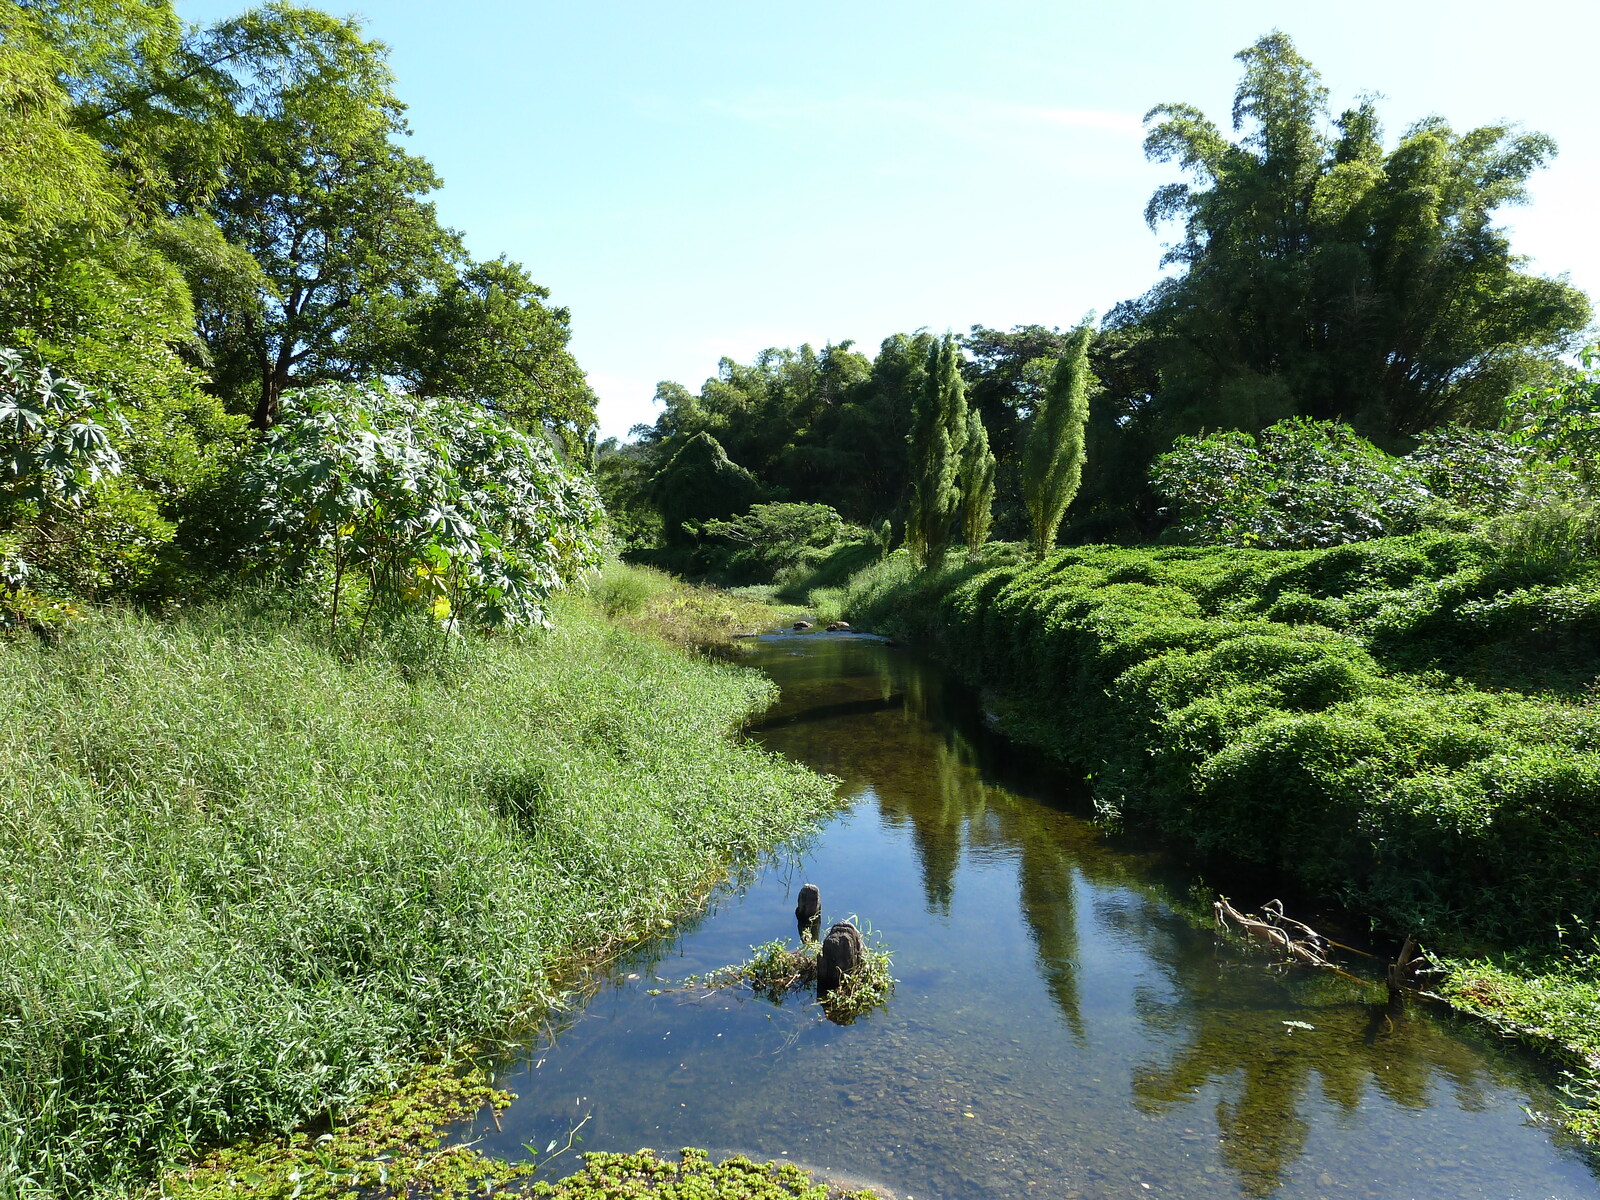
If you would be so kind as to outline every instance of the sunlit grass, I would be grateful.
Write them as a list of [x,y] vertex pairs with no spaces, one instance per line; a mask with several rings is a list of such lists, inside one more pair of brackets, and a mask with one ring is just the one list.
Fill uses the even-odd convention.
[[74,1195],[134,1178],[186,1148],[264,1129],[285,1130],[404,1078],[423,1052],[483,1038],[547,999],[576,957],[598,954],[665,925],[735,861],[759,854],[830,803],[826,782],[726,735],[772,696],[769,682],[621,630],[577,602],[558,604],[556,631],[531,638],[443,642],[429,629],[370,645],[355,659],[329,651],[308,625],[236,604],[163,622],[125,613],[102,616],[58,647],[12,646],[0,653],[0,783],[8,797],[0,815],[0,1194]]

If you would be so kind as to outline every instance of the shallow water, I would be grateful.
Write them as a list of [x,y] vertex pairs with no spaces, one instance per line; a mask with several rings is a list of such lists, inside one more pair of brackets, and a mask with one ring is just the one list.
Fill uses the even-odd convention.
[[[1550,1071],[1466,1025],[1418,1012],[1391,1018],[1374,992],[1327,976],[1273,966],[1223,943],[1182,915],[1184,873],[1160,853],[1108,842],[1083,819],[1069,782],[986,730],[973,695],[912,654],[861,636],[804,635],[764,637],[751,660],[779,681],[783,697],[754,733],[769,748],[839,777],[852,806],[817,834],[785,849],[743,891],[721,897],[707,914],[618,964],[561,1031],[503,1070],[500,1083],[521,1096],[500,1123],[463,1130],[487,1152],[515,1158],[581,1137],[550,1173],[574,1170],[579,1150],[687,1147],[783,1158],[912,1198],[1025,1197],[1600,1198],[1600,1165],[1537,1119],[1556,1103]],[[820,886],[826,923],[857,914],[892,948],[898,986],[888,1007],[844,1028],[830,1024],[805,996],[776,1005],[740,992],[674,988],[685,977],[744,959],[752,945],[795,934],[793,905],[804,882]],[[1231,883],[1239,903],[1268,900]]]

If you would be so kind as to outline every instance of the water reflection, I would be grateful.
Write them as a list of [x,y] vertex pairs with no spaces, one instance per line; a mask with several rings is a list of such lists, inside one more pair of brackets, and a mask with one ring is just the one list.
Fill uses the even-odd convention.
[[[521,1097],[500,1128],[472,1128],[493,1153],[544,1144],[592,1109],[586,1149],[703,1145],[715,1151],[789,1156],[921,1197],[1282,1197],[1286,1200],[1477,1197],[1600,1198],[1586,1159],[1525,1122],[1518,1106],[1549,1107],[1553,1095],[1525,1061],[1483,1047],[1430,1017],[1390,1014],[1358,985],[1304,973],[1279,974],[1222,946],[1175,910],[1165,856],[1108,842],[1074,813],[1067,783],[986,730],[976,698],[908,655],[859,639],[809,636],[766,640],[756,657],[782,685],[783,700],[754,732],[768,746],[836,776],[856,804],[803,849],[798,866],[771,869],[701,922],[636,958],[553,1042],[542,1042],[505,1080]],[[899,985],[889,1008],[844,1029],[827,1024],[812,1004],[648,994],[653,986],[744,958],[749,946],[790,932],[802,883],[821,886],[822,925],[858,913],[893,947]]]

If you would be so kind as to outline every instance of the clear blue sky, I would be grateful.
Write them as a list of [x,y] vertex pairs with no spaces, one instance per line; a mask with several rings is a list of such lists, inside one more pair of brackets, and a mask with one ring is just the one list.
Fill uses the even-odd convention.
[[[852,339],[869,352],[895,330],[1069,323],[1145,290],[1157,276],[1162,240],[1142,222],[1144,201],[1175,169],[1142,160],[1140,117],[1154,103],[1187,100],[1225,124],[1238,74],[1232,55],[1272,28],[1284,29],[1322,73],[1336,111],[1363,92],[1377,93],[1390,140],[1415,119],[1438,112],[1459,128],[1506,120],[1555,136],[1562,154],[1532,182],[1532,205],[1504,213],[1518,250],[1600,298],[1600,132],[1594,85],[1600,6],[1595,0],[1293,4],[1246,0],[1083,4],[1057,0],[769,3],[576,0],[367,0],[356,8],[330,0],[323,7],[360,14],[370,35],[387,42],[414,133],[410,148],[432,160],[446,181],[436,203],[479,258],[505,253],[526,265],[573,314],[573,349],[598,394],[604,434],[652,419],[655,382],[673,378],[696,389],[724,355],[746,360],[765,346]],[[216,0],[178,0],[186,19],[210,22],[245,6]]]

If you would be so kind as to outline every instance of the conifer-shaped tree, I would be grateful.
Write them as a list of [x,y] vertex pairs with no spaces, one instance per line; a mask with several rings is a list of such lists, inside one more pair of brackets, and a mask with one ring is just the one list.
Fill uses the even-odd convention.
[[1052,373],[1043,398],[1027,429],[1021,467],[1024,501],[1029,521],[1031,547],[1036,558],[1042,558],[1054,544],[1057,530],[1080,485],[1085,457],[1085,433],[1091,377],[1087,357],[1092,328],[1087,320],[1078,327]]
[[962,499],[958,473],[967,436],[967,409],[964,384],[959,371],[959,356],[954,337],[948,334],[931,348],[922,384],[917,393],[910,436],[911,454],[912,501],[907,523],[907,542],[920,565],[931,570],[940,566],[954,534]]
[[987,540],[992,523],[992,512],[995,495],[996,459],[990,447],[986,429],[978,410],[969,406],[966,425],[967,432],[960,470],[961,510],[961,530],[970,555],[975,558]]

